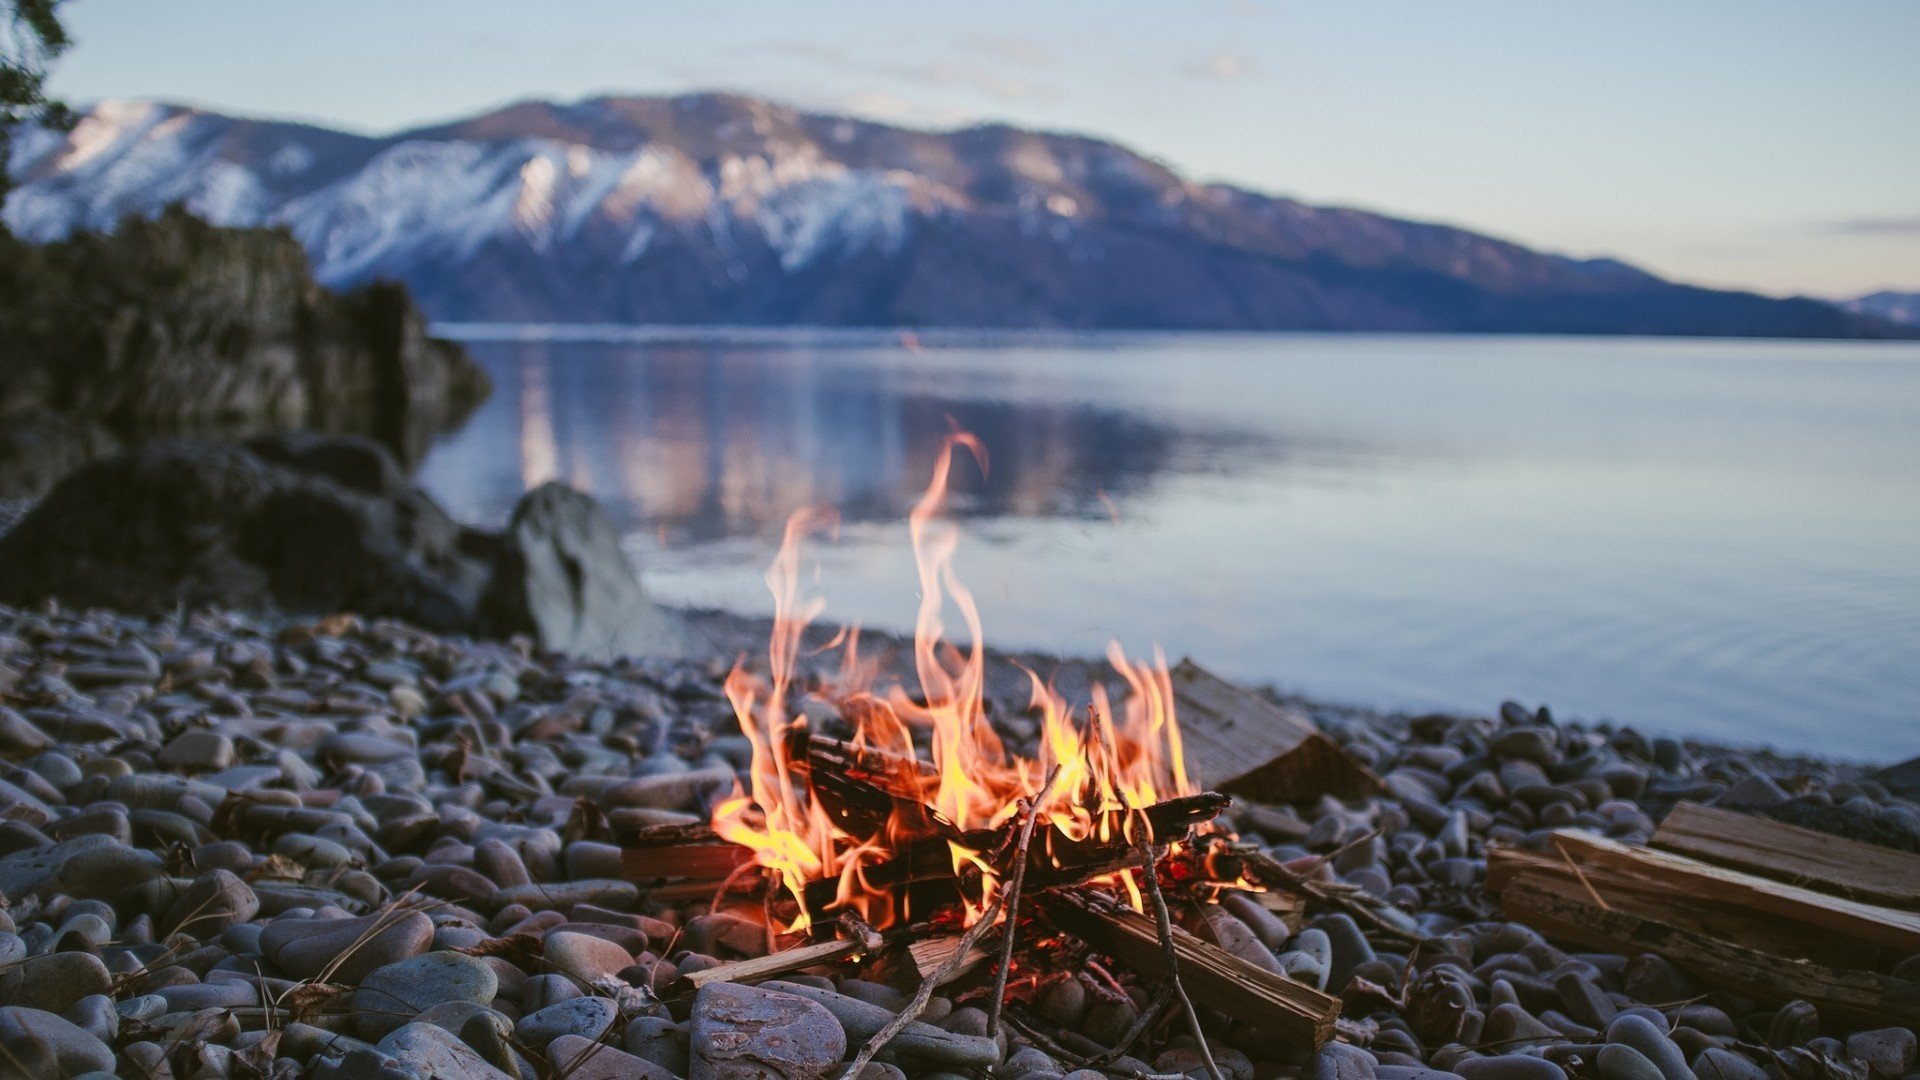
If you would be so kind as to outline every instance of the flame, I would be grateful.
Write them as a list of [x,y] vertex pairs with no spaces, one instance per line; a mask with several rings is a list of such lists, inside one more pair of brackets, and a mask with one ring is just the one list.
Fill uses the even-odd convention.
[[[1060,693],[1029,670],[1032,709],[1041,721],[1038,760],[1011,756],[993,728],[985,704],[985,641],[977,605],[953,569],[960,531],[945,515],[956,453],[965,450],[985,472],[988,457],[976,436],[957,430],[942,447],[929,485],[908,516],[920,592],[912,653],[920,694],[896,684],[875,690],[880,664],[861,654],[858,629],[843,631],[815,654],[840,649],[839,671],[808,690],[832,705],[853,730],[849,745],[877,770],[874,784],[896,796],[894,813],[868,836],[837,823],[802,762],[792,760],[795,733],[806,733],[807,719],[789,709],[805,629],[824,607],[821,598],[800,596],[802,542],[832,519],[809,509],[793,514],[766,579],[776,605],[765,678],[738,662],[726,681],[726,693],[753,751],[749,786],[720,803],[712,818],[717,835],[750,849],[756,861],[800,908],[788,930],[805,931],[818,913],[806,901],[809,883],[834,882],[832,907],[855,911],[878,927],[896,918],[894,898],[870,879],[869,870],[899,854],[908,842],[944,837],[955,875],[981,881],[979,897],[963,896],[963,922],[979,920],[1001,882],[989,855],[963,839],[1007,826],[1044,792],[1033,847],[1045,858],[1074,841],[1132,839],[1132,810],[1197,790],[1184,767],[1172,688],[1164,654],[1156,650],[1152,661],[1132,661],[1115,642],[1107,656],[1128,690],[1118,711],[1097,684],[1084,722]],[[945,619],[956,613],[967,631],[964,648],[947,640]],[[1128,871],[1113,880],[1138,909],[1139,885]]]

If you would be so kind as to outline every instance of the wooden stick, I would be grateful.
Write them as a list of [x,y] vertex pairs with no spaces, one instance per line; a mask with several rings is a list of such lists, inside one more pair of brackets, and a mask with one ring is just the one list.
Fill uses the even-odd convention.
[[[1340,999],[1256,966],[1175,927],[1171,930],[1183,986],[1197,1003],[1217,1010],[1302,1048],[1317,1048],[1330,1037],[1341,1006]],[[1058,926],[1139,971],[1151,971],[1164,959],[1155,919],[1126,908],[1109,898],[1078,889],[1058,889],[1041,894],[1035,902]]]
[[712,983],[754,983],[820,964],[836,962],[856,956],[868,950],[865,943],[853,940],[833,940],[803,946],[759,957],[724,963],[704,970],[692,972],[676,980],[669,992],[681,990],[695,990]]
[[[1155,913],[1156,929],[1164,959],[1167,980],[1184,1011],[1204,1065],[1211,1080],[1225,1080],[1214,1060],[1196,1010],[1181,982],[1179,960],[1172,934],[1171,918],[1158,882],[1157,861],[1150,825],[1143,816],[1139,821],[1139,827],[1130,830],[1141,855],[1141,870]],[[1123,806],[1128,806],[1123,792],[1120,796]]]
[[844,1075],[857,1078],[876,1054],[924,1011],[936,986],[945,982],[953,969],[957,968],[996,919],[1001,906],[1001,895],[997,893],[979,920],[962,935],[953,954],[932,977],[924,979],[907,1007],[867,1042]]
[[1235,844],[1229,849],[1243,860],[1243,866],[1251,876],[1269,886],[1283,888],[1337,908],[1375,931],[1409,942],[1417,942],[1426,936],[1411,922],[1403,924],[1391,921],[1383,915],[1377,906],[1383,903],[1364,893],[1334,889],[1298,874],[1253,844]]
[[1683,801],[1674,807],[1651,840],[1653,846],[1758,875],[1865,902],[1911,910],[1920,908],[1920,855],[1794,826],[1758,816]]
[[988,1035],[997,1038],[1004,996],[1017,936],[1019,907],[1023,883],[1026,875],[1029,849],[1039,812],[1051,796],[1060,772],[1060,766],[1056,764],[1050,772],[1040,793],[1020,814],[1023,819],[1014,856],[1012,878],[1007,888],[1006,923],[989,1012]]

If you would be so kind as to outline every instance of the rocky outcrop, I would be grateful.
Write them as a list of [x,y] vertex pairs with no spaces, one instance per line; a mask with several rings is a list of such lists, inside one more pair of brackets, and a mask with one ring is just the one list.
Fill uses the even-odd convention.
[[130,220],[111,234],[85,234],[40,248],[0,235],[0,414],[38,407],[134,433],[217,427],[245,431],[309,429],[370,435],[410,459],[430,434],[462,419],[489,392],[485,375],[458,346],[428,336],[424,318],[399,285],[383,282],[336,294],[315,283],[303,248],[283,229],[218,229],[176,208],[151,221]]
[[260,437],[244,443],[185,439],[156,440],[82,468],[62,481],[0,541],[0,601],[26,605],[54,598],[69,606],[153,612],[212,605],[289,614],[357,613],[398,617],[433,630],[501,636],[525,632],[543,649],[605,658],[624,655],[681,655],[688,642],[679,620],[650,602],[605,515],[589,496],[551,484],[522,499],[504,536],[461,525],[407,478],[391,454],[370,439],[299,434]]
[[683,627],[651,603],[620,545],[618,532],[592,497],[553,481],[527,494],[516,507],[503,538],[483,605],[482,622],[495,635],[525,632],[554,650],[596,659],[620,655],[683,655],[687,644]]
[[55,597],[68,604],[147,612],[211,604],[303,612],[353,611],[398,616],[436,630],[468,629],[487,570],[485,538],[459,525],[429,498],[407,485],[389,455],[369,440],[289,436],[257,440],[249,445],[197,440],[159,440],[84,468],[64,479],[0,541],[0,597],[22,604]]

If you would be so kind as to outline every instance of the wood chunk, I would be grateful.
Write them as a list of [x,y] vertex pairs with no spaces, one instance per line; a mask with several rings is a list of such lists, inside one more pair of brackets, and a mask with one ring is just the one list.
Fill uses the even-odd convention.
[[[933,978],[960,947],[963,935],[954,934],[925,938],[912,942],[907,951],[922,981]],[[974,946],[963,960],[950,971],[937,985],[944,985],[961,979],[993,958],[986,950]]]
[[1911,1026],[1920,1021],[1920,984],[1876,972],[1839,970],[1811,960],[1783,958],[1749,946],[1669,924],[1628,911],[1595,903],[1582,885],[1571,877],[1527,872],[1507,882],[1500,893],[1503,914],[1555,938],[1610,952],[1656,952],[1707,983],[1768,1004],[1802,998],[1816,1005],[1821,1015],[1863,1024]]
[[[1175,926],[1172,933],[1181,982],[1195,1004],[1223,1012],[1291,1045],[1307,1049],[1317,1048],[1332,1036],[1341,1006],[1340,999],[1261,968],[1205,942]],[[1039,907],[1057,926],[1126,964],[1144,977],[1156,978],[1164,972],[1162,947],[1154,918],[1123,907],[1105,897],[1077,890],[1064,889],[1046,892],[1035,898]]]
[[681,989],[692,991],[711,983],[753,983],[787,974],[820,964],[836,962],[857,956],[865,949],[861,942],[849,940],[833,940],[798,947],[760,957],[730,962],[687,974],[676,980],[668,990],[670,994]]
[[1653,846],[1758,875],[1865,902],[1906,909],[1920,909],[1920,855],[1811,830],[1753,815],[1683,801],[1675,806],[1652,839]]
[[[1741,942],[1771,953],[1884,971],[1897,961],[1920,952],[1920,913],[1901,911],[1839,897],[1650,848],[1634,847],[1577,830],[1556,830],[1550,838],[1563,857],[1534,856],[1547,867],[1533,871],[1584,879],[1608,906]],[[1488,887],[1497,892],[1511,875],[1515,852],[1498,851],[1489,860]]]
[[1383,789],[1379,777],[1297,710],[1280,706],[1266,697],[1216,677],[1187,658],[1170,672],[1179,723],[1181,744],[1190,779],[1214,790],[1260,802],[1291,803],[1329,795],[1360,798]]
[[663,879],[724,879],[753,858],[748,849],[722,839],[706,824],[658,826],[632,831],[616,837],[622,848],[623,873],[630,880],[642,882]]

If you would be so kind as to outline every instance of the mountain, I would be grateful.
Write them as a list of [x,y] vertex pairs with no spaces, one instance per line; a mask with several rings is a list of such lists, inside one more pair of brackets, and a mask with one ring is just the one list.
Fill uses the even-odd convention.
[[432,317],[447,321],[1544,332],[1866,337],[1903,334],[1899,327],[1815,301],[1679,286],[1613,260],[1572,260],[1463,230],[1189,181],[1165,166],[1110,142],[992,125],[939,133],[803,112],[736,95],[698,94],[670,98],[602,97],[567,105],[530,101],[455,122],[376,137],[139,101],[103,101],[69,132],[18,131],[4,221],[24,237],[47,241],[80,229],[109,229],[128,214],[151,216],[176,200],[219,225],[283,225],[308,248],[321,281],[338,287],[383,277],[404,281]]
[[1838,305],[1846,311],[1909,327],[1920,327],[1920,292],[1907,292],[1883,290],[1842,302]]

